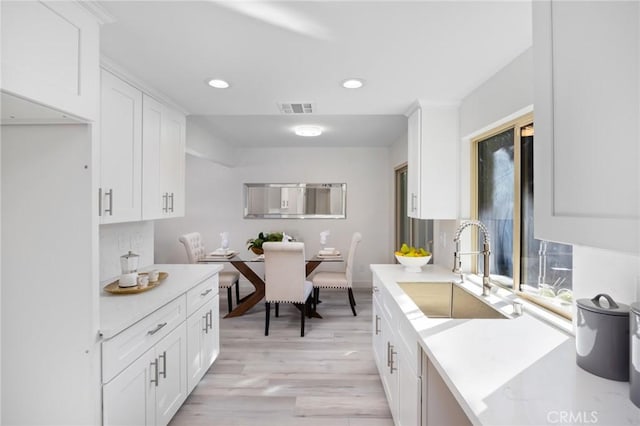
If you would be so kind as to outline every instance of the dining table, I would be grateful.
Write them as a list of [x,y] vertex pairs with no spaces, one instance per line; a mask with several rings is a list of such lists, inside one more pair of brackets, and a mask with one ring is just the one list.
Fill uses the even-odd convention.
[[[256,265],[264,263],[264,256],[259,256],[251,254],[241,254],[237,252],[231,252],[230,254],[221,256],[210,254],[204,256],[199,259],[197,263],[229,263],[245,277],[254,286],[254,291],[240,299],[238,305],[223,318],[230,318],[240,316],[244,314],[262,300],[265,296],[265,288],[266,284],[263,278],[258,275],[250,265]],[[305,272],[307,277],[324,262],[331,263],[345,261],[341,255],[329,256],[322,256],[315,254],[305,258],[306,265]],[[323,317],[314,310],[312,316],[318,318]]]

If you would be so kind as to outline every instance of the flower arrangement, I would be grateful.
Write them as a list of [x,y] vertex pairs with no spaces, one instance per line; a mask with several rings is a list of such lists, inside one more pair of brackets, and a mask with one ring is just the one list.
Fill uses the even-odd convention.
[[262,244],[265,242],[272,241],[276,242],[278,241],[282,241],[284,236],[282,232],[268,233],[260,232],[256,238],[251,238],[247,240],[247,249],[252,251],[257,255],[263,254]]

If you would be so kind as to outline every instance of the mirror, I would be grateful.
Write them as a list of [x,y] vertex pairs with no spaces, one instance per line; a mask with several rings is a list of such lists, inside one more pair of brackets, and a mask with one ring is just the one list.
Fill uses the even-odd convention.
[[304,219],[308,218],[339,219],[346,219],[346,183],[315,184],[305,183],[244,183],[244,218],[295,218]]

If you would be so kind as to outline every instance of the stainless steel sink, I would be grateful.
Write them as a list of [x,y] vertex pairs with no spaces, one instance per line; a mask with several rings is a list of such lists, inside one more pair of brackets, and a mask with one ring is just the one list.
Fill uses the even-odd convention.
[[498,310],[475,295],[470,293],[452,282],[407,282],[398,284],[426,316],[436,318],[463,318],[474,319],[478,318],[508,319],[509,317]]

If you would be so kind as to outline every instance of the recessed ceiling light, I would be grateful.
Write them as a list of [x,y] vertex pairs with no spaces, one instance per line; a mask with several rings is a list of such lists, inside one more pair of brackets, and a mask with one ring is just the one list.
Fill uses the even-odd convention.
[[322,133],[322,129],[318,126],[308,126],[304,125],[306,126],[298,126],[294,128],[294,130],[295,134],[299,136],[310,137],[318,136]]
[[212,79],[208,81],[208,84],[212,87],[220,89],[224,89],[229,87],[229,83],[227,81],[219,79]]
[[343,81],[342,85],[344,88],[351,89],[355,89],[360,88],[362,87],[364,83],[362,79],[352,78],[344,81]]

